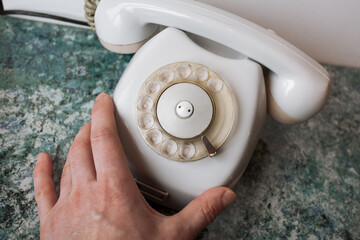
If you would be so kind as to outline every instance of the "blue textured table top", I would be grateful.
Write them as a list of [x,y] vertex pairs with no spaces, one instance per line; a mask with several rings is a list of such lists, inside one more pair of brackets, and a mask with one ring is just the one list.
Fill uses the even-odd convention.
[[[37,153],[47,151],[53,159],[55,179],[57,186],[70,144],[81,126],[90,120],[90,112],[96,95],[103,91],[112,94],[117,82],[130,59],[131,55],[117,55],[106,50],[100,45],[96,36],[92,31],[15,19],[4,17],[0,17],[0,221],[0,239],[35,239],[39,237],[39,224],[33,190],[32,174]],[[326,66],[332,80],[332,91],[328,102],[324,109],[314,118],[305,123],[294,126],[284,126],[268,117],[261,137],[250,163],[243,176],[235,187],[237,201],[199,235],[198,239],[360,239],[360,69]]]

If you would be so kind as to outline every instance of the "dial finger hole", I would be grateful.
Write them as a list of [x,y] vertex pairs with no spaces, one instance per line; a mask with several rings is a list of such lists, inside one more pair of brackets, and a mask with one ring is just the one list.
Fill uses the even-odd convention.
[[182,78],[186,78],[190,76],[191,72],[191,69],[189,65],[187,64],[179,64],[176,69],[176,73],[178,77]]
[[181,157],[185,159],[189,159],[193,158],[193,157],[195,154],[195,146],[191,143],[185,143],[180,146],[179,153]]
[[197,80],[201,81],[205,81],[208,77],[208,70],[206,68],[202,67],[198,68],[193,72],[193,77]]
[[154,124],[154,119],[152,115],[151,114],[147,114],[145,115],[140,118],[139,117],[139,121],[138,123],[140,128],[145,129],[146,129],[146,130],[151,128]]
[[159,77],[160,81],[163,81],[161,82],[167,83],[171,82],[174,78],[174,74],[172,70],[170,69],[164,69],[159,72]]
[[165,154],[169,156],[170,156],[174,155],[177,150],[177,144],[174,140],[168,139],[169,140],[164,141],[161,147],[161,151]]
[[152,98],[148,96],[145,96],[141,98],[138,101],[138,102],[137,106],[139,110],[144,110],[142,111],[149,110],[153,107],[153,102]]
[[214,92],[217,92],[221,90],[223,86],[223,85],[222,81],[216,78],[212,78],[208,80],[207,85],[210,90]]
[[156,145],[160,144],[163,138],[163,135],[161,131],[157,129],[152,129],[154,130],[150,130],[150,131],[147,135],[147,136],[149,140],[152,144]]
[[153,82],[148,82],[145,87],[147,94],[157,94],[159,92],[160,88],[160,84]]

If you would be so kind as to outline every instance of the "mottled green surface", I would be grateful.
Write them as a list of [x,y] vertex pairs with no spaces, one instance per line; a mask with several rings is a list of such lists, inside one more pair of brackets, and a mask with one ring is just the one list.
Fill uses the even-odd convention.
[[[0,186],[0,239],[35,239],[39,237],[39,225],[33,193],[32,173],[37,153],[44,151],[49,152],[54,162],[54,176],[57,184],[72,139],[83,124],[90,120],[90,112],[96,95],[103,91],[112,93],[118,80],[131,57],[113,54],[102,48],[93,32],[85,30],[0,17]],[[228,209],[211,225],[200,234],[199,239],[360,239],[360,70],[340,67],[326,66],[331,75],[333,86],[329,101],[321,113],[306,123],[296,126],[284,126],[267,117],[263,133],[249,166],[240,181],[235,187],[238,197],[234,205]]]

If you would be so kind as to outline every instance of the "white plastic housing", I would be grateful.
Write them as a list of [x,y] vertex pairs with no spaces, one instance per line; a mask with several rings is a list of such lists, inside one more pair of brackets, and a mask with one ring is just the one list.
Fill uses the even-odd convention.
[[[179,209],[207,189],[216,186],[222,185],[231,187],[235,184],[242,174],[246,167],[256,144],[265,118],[266,112],[265,86],[261,67],[256,63],[250,60],[230,59],[219,56],[205,50],[194,43],[183,32],[173,28],[168,28],[153,38],[142,48],[136,54],[131,61],[119,82],[114,93],[114,100],[117,111],[117,118],[120,138],[123,144],[130,168],[134,176],[141,181],[159,189],[170,193],[170,198],[162,204]],[[198,63],[210,68],[222,77],[232,91],[235,107],[235,122],[231,133],[214,158],[207,157],[197,161],[185,162],[173,161],[161,156],[148,147],[138,131],[136,116],[137,102],[137,93],[146,79],[158,69],[172,62],[183,62],[186,61]]]

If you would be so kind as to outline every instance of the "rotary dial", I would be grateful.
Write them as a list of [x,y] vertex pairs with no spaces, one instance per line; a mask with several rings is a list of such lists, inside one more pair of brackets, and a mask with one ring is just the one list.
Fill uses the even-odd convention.
[[141,87],[137,100],[137,113],[138,128],[141,135],[147,144],[157,153],[169,159],[179,161],[194,161],[209,156],[213,156],[218,148],[223,144],[230,133],[234,123],[235,114],[233,101],[231,93],[227,85],[221,77],[210,69],[200,64],[183,62],[168,64],[159,69],[149,76]]

